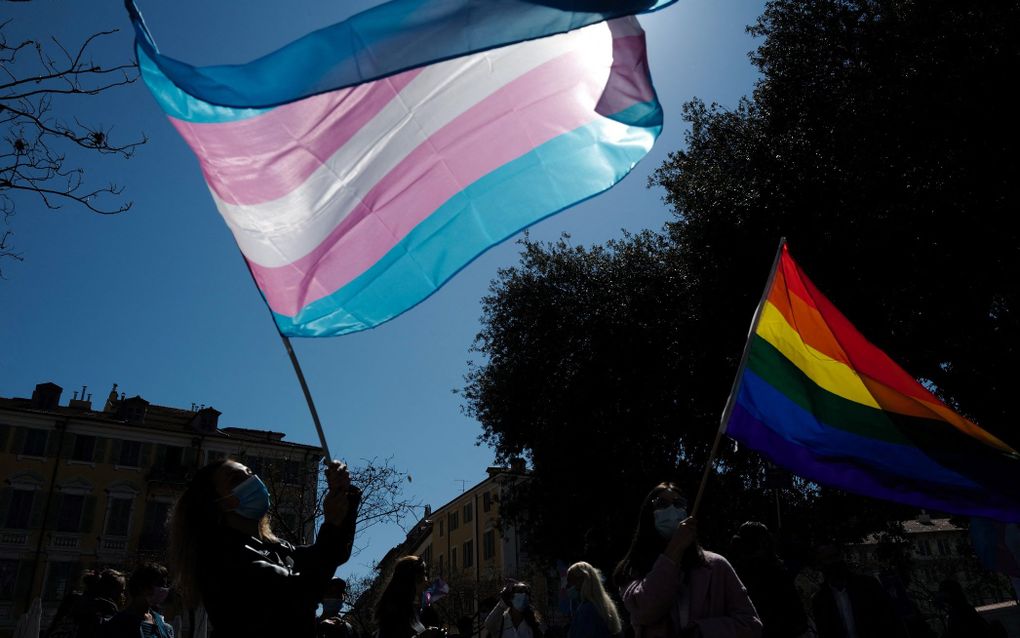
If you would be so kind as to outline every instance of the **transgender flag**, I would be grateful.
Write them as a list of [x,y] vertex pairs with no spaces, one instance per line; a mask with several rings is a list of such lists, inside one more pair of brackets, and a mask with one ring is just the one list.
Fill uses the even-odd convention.
[[229,226],[282,333],[287,336],[339,335],[375,327],[421,302],[485,250],[539,220],[607,189],[624,177],[650,149],[661,128],[662,114],[647,68],[643,30],[631,14],[658,9],[675,0],[647,0],[624,2],[557,0],[394,0],[310,35],[247,65],[198,68],[159,55],[134,5],[127,1],[137,32],[136,50],[143,78],[176,129],[195,152],[217,208]]

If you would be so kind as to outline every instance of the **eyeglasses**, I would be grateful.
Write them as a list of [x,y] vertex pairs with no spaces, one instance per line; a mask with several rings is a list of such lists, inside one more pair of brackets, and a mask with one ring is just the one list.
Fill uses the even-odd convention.
[[686,499],[672,491],[666,491],[652,499],[651,503],[653,510],[656,510],[675,505],[686,508],[687,504]]

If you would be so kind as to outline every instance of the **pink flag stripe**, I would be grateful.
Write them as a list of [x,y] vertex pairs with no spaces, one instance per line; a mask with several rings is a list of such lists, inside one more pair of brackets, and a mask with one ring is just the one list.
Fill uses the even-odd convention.
[[191,147],[202,151],[197,155],[207,183],[220,201],[236,205],[254,204],[277,199],[305,180],[392,100],[421,72],[419,68],[373,82],[326,93],[281,106],[251,118],[221,123],[191,123],[171,117],[170,121]]
[[[293,316],[306,305],[331,294],[367,270],[398,243],[407,233],[456,193],[493,170],[525,154],[553,138],[599,119],[595,106],[606,99],[608,75],[591,73],[591,51],[578,50],[549,62],[520,77],[477,104],[423,142],[370,190],[351,213],[309,254],[286,266],[269,267],[249,262],[270,307],[277,313]],[[621,109],[654,96],[650,88],[646,91],[629,91],[630,96],[612,97]],[[643,47],[643,36],[631,36],[614,43],[614,50],[625,51]],[[649,82],[644,75],[626,86]]]
[[[372,120],[305,182],[280,199],[259,204],[240,206],[216,200],[216,205],[235,236],[239,247],[249,261],[268,267],[286,266],[312,253],[358,205],[367,192],[425,140],[489,95],[544,63],[570,51],[587,50],[586,65],[577,69],[612,82],[610,71],[613,64],[613,33],[631,34],[629,21],[615,21],[534,43],[525,43],[507,49],[519,49],[516,55],[501,51],[502,58],[494,67],[489,59],[474,59],[434,65],[422,72],[376,119]],[[629,42],[639,47],[641,41],[630,39],[619,45],[624,48]],[[603,93],[604,99],[611,91],[611,85]]]

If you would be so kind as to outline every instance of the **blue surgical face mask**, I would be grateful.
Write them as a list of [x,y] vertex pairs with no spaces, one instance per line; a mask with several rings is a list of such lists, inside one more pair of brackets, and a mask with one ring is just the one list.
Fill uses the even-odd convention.
[[238,499],[238,504],[232,511],[245,518],[256,520],[260,519],[268,512],[270,505],[270,497],[268,489],[258,476],[252,475],[233,489],[231,494]]
[[671,505],[660,509],[654,510],[655,528],[663,538],[670,539],[680,523],[688,517],[686,509]]
[[515,609],[519,611],[523,611],[527,607],[528,603],[528,595],[523,592],[518,592],[513,595],[512,600],[512,605]]

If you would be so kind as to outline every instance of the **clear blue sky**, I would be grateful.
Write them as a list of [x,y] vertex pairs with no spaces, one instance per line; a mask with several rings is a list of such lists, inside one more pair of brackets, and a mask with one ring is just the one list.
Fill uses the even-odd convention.
[[[86,383],[100,402],[115,381],[123,391],[158,404],[182,407],[201,402],[221,410],[221,424],[281,430],[294,442],[318,443],[311,420],[276,330],[229,233],[215,209],[194,158],[140,82],[104,96],[80,101],[79,118],[114,126],[114,138],[144,132],[150,139],[131,160],[90,161],[88,176],[97,186],[116,181],[134,204],[130,213],[106,218],[72,207],[50,212],[33,199],[21,199],[11,225],[25,262],[0,264],[8,278],[0,284],[0,396],[28,396],[37,382],[54,381],[70,392]],[[451,391],[461,386],[480,314],[480,300],[498,269],[517,262],[518,247],[510,240],[486,253],[424,304],[375,330],[333,339],[294,341],[335,455],[353,464],[364,458],[392,456],[394,464],[413,475],[408,491],[437,507],[483,477],[493,451],[475,445],[481,426],[460,414],[460,399]],[[731,108],[752,89],[756,74],[746,56],[756,43],[744,32],[762,10],[762,0],[680,0],[676,6],[641,19],[648,35],[652,73],[666,113],[665,129],[652,153],[623,182],[605,194],[532,227],[533,238],[553,239],[566,230],[577,244],[604,242],[626,230],[657,229],[670,217],[659,192],[646,189],[646,178],[683,140],[682,104],[694,96]],[[161,51],[197,65],[244,62],[375,3],[367,0],[328,2],[312,0],[227,2],[138,0]],[[80,2],[3,3],[8,38],[56,36],[69,46],[96,30],[121,29],[97,48],[97,59],[108,64],[132,57],[130,24],[119,0]],[[363,572],[404,535],[398,528],[375,529],[358,543],[369,546],[340,573]],[[71,113],[67,104],[56,104],[56,113]]]

